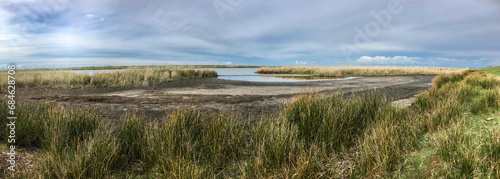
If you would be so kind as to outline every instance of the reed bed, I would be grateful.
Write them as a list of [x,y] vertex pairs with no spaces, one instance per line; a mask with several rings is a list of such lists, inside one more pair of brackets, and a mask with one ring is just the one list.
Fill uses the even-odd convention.
[[[104,128],[98,111],[91,109],[65,109],[52,104],[19,104],[17,109],[19,116],[17,123],[18,137],[20,146],[33,146],[41,148],[33,171],[24,171],[1,177],[24,178],[313,178],[413,178],[417,177],[460,178],[500,178],[500,117],[484,120],[498,111],[500,103],[499,79],[478,70],[469,70],[458,74],[440,75],[434,79],[434,85],[427,91],[420,93],[412,106],[405,108],[394,106],[384,97],[375,92],[348,98],[337,95],[322,96],[314,93],[306,93],[296,96],[280,113],[257,120],[251,120],[223,111],[207,114],[195,109],[181,109],[166,116],[162,121],[146,122],[142,115],[132,113],[125,116],[112,132]],[[0,103],[0,115],[7,116],[7,103]],[[5,141],[6,131],[2,128],[0,138]]]
[[136,66],[97,66],[79,67],[57,68],[46,68],[28,69],[24,69],[20,71],[57,71],[78,70],[106,70],[127,69],[144,69],[153,68],[174,69],[185,69],[206,68],[259,68],[263,66],[241,65],[157,65],[145,66],[140,65]]
[[[469,70],[460,74],[439,76],[434,79],[434,84],[441,84],[440,86],[434,85],[426,92],[419,94],[414,104],[408,109],[399,109],[394,111],[397,116],[386,116],[367,131],[360,141],[356,165],[354,169],[354,176],[362,176],[371,178],[386,177],[399,177],[408,178],[421,177],[426,178],[430,177],[449,178],[498,178],[500,174],[498,168],[498,161],[490,154],[497,154],[492,149],[496,149],[497,142],[496,138],[497,134],[488,136],[488,131],[484,131],[486,136],[479,130],[468,137],[462,134],[454,135],[452,133],[467,133],[471,132],[470,126],[483,125],[486,117],[492,115],[496,112],[500,101],[498,97],[492,97],[499,95],[499,85],[492,92],[489,87],[500,81],[497,77],[483,73],[478,70]],[[445,152],[438,150],[451,140],[452,145],[461,146],[461,154],[449,151]],[[482,154],[476,150],[479,150],[466,142],[475,141],[476,145],[482,144],[495,147],[484,149]],[[490,132],[499,130],[498,119],[486,125],[491,127]],[[481,81],[481,83],[471,83],[467,81]],[[451,155],[451,159],[447,159],[446,152]],[[469,126],[461,125],[468,122]],[[457,129],[453,126],[463,126]],[[475,160],[471,163],[466,160]],[[464,137],[468,139],[459,139]]]
[[[69,72],[28,72],[30,73],[17,72],[14,76],[16,79],[16,88],[31,88],[35,87],[48,88],[95,88],[118,87],[133,87],[155,85],[174,81],[190,79],[217,77],[217,73],[212,70],[174,70],[162,68],[151,68],[147,69],[131,69],[107,73],[98,73],[91,75],[84,73],[85,74],[80,74]],[[7,87],[7,79],[6,74],[1,74],[0,77],[1,90]]]
[[256,73],[265,74],[297,74],[310,75],[318,77],[340,77],[363,76],[382,76],[405,75],[435,75],[446,74],[459,73],[468,70],[463,68],[456,68],[434,67],[403,67],[381,66],[373,66],[369,67],[363,66],[348,66],[326,67],[295,67],[291,66],[289,67],[274,67],[270,68],[268,67],[260,68]]

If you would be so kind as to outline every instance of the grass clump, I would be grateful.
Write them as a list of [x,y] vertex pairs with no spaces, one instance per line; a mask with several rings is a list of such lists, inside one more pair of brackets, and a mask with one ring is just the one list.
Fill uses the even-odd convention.
[[394,171],[399,170],[404,159],[402,156],[410,149],[416,146],[417,144],[416,140],[420,130],[407,121],[413,120],[417,121],[419,120],[410,109],[402,109],[392,108],[391,110],[382,112],[379,121],[370,128],[362,135],[362,139],[358,143],[359,149],[357,150],[358,154],[356,157],[356,164],[353,172],[354,176],[363,177],[385,177],[390,175]]
[[[21,103],[17,103],[16,106],[17,117],[16,122],[16,138],[15,145],[19,147],[37,147],[42,149],[34,166],[38,172],[34,173],[30,173],[26,171],[17,174],[11,177],[18,178],[30,177],[53,178],[106,178],[109,174],[110,170],[118,166],[116,163],[119,157],[114,150],[119,149],[112,140],[111,135],[95,134],[101,124],[100,118],[98,116],[99,112],[94,110],[78,109],[69,110],[53,104],[47,104],[41,103],[34,105]],[[8,108],[5,102],[0,104],[1,116],[7,116],[6,112]],[[7,140],[7,128],[0,130],[2,142]],[[2,125],[6,124],[7,120],[2,120]]]
[[380,111],[385,110],[390,107],[388,101],[375,93],[369,95],[365,95],[358,97],[353,97],[348,100],[344,100],[342,96],[338,94],[327,97],[321,97],[316,94],[306,94],[295,98],[285,111],[286,118],[293,124],[297,126],[300,137],[307,141],[324,145],[328,148],[336,150],[349,148],[368,125],[376,121]]
[[241,149],[243,148],[243,133],[241,125],[235,117],[226,113],[212,114],[206,116],[196,110],[181,110],[169,116],[164,122],[146,125],[141,118],[136,116],[130,117],[127,120],[120,124],[117,130],[117,137],[122,143],[122,153],[129,159],[140,161],[144,172],[150,173],[156,177],[177,176],[209,177],[219,172],[224,168],[234,162],[239,160],[243,154]]
[[[16,103],[16,110],[17,116],[16,123],[16,140],[15,144],[19,146],[30,146],[47,148],[54,144],[59,148],[63,147],[72,141],[80,140],[92,134],[98,127],[100,123],[100,119],[97,117],[99,113],[97,111],[82,109],[69,110],[53,104],[46,104],[40,103],[35,105],[20,103]],[[7,116],[8,108],[7,103],[2,103],[0,106],[0,115]],[[0,132],[0,138],[3,141],[7,141],[8,131],[3,129]],[[1,125],[6,126],[9,121],[7,120],[1,120]]]
[[498,119],[484,123],[484,119],[478,116],[474,116],[467,120],[463,120],[453,125],[448,129],[443,132],[440,136],[436,137],[436,142],[432,147],[437,148],[435,163],[441,163],[441,165],[449,165],[448,169],[439,171],[444,176],[452,178],[498,178],[500,175],[498,152],[499,147],[500,131],[497,126],[498,124]]
[[[296,127],[290,125],[283,121],[261,121],[252,132],[254,141],[255,151],[253,161],[253,170],[258,170],[262,176],[261,172],[269,169],[274,170],[285,167],[297,160],[298,155],[304,148],[304,143],[299,141],[298,131]],[[246,173],[252,173],[247,171],[246,171]]]
[[50,148],[44,151],[40,155],[40,160],[35,167],[36,167],[37,171],[36,175],[42,178],[111,178],[111,171],[120,169],[122,166],[122,157],[120,154],[120,145],[112,136],[109,132],[99,132],[93,136],[73,142],[73,146],[60,150]]
[[127,156],[127,162],[131,163],[139,161],[143,159],[146,154],[145,152],[146,126],[144,119],[141,115],[137,114],[128,114],[125,118],[118,126],[116,132],[116,137],[118,141],[120,141],[121,154]]
[[169,131],[161,131],[166,132],[171,136],[171,140],[167,141],[172,145],[172,151],[176,154],[187,158],[191,157],[203,164],[209,164],[216,167],[220,167],[226,165],[230,162],[239,158],[241,154],[238,149],[242,147],[243,142],[242,127],[239,126],[238,119],[231,115],[222,113],[218,114],[214,114],[207,116],[203,116],[201,112],[194,110],[189,110],[175,113],[168,119],[165,127]]
[[476,72],[468,76],[467,77],[465,80],[466,83],[473,86],[477,86],[482,88],[485,89],[491,89],[496,88],[500,85],[500,81],[497,79],[492,77],[492,75]]

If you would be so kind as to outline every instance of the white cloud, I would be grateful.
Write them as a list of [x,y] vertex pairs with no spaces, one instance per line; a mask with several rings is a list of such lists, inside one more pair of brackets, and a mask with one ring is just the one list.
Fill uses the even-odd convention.
[[295,63],[297,65],[306,65],[307,63],[303,61],[300,61],[296,60]]
[[441,66],[438,64],[450,64],[449,66],[457,67],[463,65],[467,63],[478,63],[485,60],[472,60],[468,61],[461,59],[447,58],[443,57],[433,58],[413,57],[403,56],[396,56],[392,57],[378,56],[373,57],[367,56],[363,56],[356,60],[356,62],[361,64],[376,65],[400,65],[411,64],[415,65],[416,64],[426,66]]
[[93,14],[86,14],[86,17],[91,18],[95,17],[94,16]]
[[419,57],[415,57],[399,56],[389,57],[381,56],[371,57],[367,56],[363,56],[357,60],[355,61],[359,63],[374,64],[406,64],[417,63],[416,59],[417,60],[422,59]]
[[452,62],[464,62],[464,60],[455,59],[445,58],[436,58],[435,60],[439,61]]
[[227,65],[231,65],[233,63],[230,61],[224,63]]
[[15,39],[19,37],[19,35],[9,34],[1,34],[0,32],[0,40],[10,40]]

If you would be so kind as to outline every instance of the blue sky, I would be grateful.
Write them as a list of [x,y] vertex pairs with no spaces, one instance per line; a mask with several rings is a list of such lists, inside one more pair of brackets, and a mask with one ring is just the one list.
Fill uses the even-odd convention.
[[52,67],[67,66],[118,65],[212,64],[255,65],[311,65],[318,66],[365,65],[477,67],[500,65],[500,2],[496,0],[444,0],[440,1],[422,0],[362,0],[342,1],[320,0],[305,1],[293,0],[284,1],[244,0],[83,0],[17,0],[13,1],[0,1],[0,64],[16,63],[27,66],[33,65]]

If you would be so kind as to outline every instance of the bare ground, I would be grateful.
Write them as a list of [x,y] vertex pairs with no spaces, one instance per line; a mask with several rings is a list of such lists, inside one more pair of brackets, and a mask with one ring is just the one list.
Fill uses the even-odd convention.
[[16,97],[21,100],[33,102],[42,101],[52,101],[70,107],[93,107],[103,111],[103,118],[115,121],[128,112],[140,112],[146,115],[151,120],[160,119],[165,115],[181,106],[185,108],[198,108],[208,111],[227,110],[244,115],[259,116],[265,114],[271,114],[277,111],[296,94],[313,91],[324,94],[341,93],[347,96],[376,90],[385,95],[391,100],[400,105],[407,105],[411,103],[411,98],[420,91],[426,89],[434,76],[430,75],[409,75],[407,76],[367,77],[348,79],[342,79],[318,81],[294,82],[256,82],[225,80],[216,78],[188,80],[147,87],[129,88],[83,89],[32,89],[18,90]]

